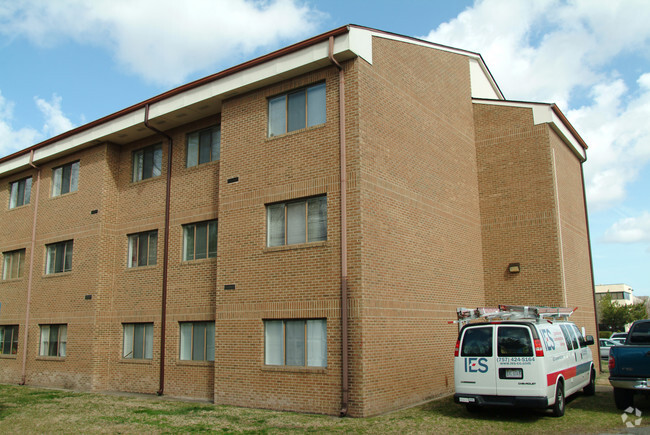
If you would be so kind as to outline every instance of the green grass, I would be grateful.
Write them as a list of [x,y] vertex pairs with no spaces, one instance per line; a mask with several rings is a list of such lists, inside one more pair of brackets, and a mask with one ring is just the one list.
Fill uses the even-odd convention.
[[[569,399],[564,418],[553,418],[548,412],[522,409],[491,409],[472,414],[448,397],[411,408],[375,417],[359,419],[281,412],[182,402],[151,397],[110,395],[39,389],[0,384],[0,425],[3,433],[234,433],[276,434],[317,432],[322,433],[498,433],[590,433],[619,432],[626,429],[621,420],[621,412],[615,408],[611,391],[599,392],[591,398],[580,393]],[[635,403],[644,412],[643,427],[650,430],[650,399],[638,396]],[[598,385],[607,385],[606,373],[600,376]]]

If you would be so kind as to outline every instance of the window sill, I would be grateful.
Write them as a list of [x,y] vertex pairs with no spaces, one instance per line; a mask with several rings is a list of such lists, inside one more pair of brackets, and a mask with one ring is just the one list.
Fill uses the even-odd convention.
[[43,275],[42,278],[46,278],[48,279],[52,278],[63,277],[72,275],[72,272],[70,271],[66,271],[68,272],[62,272],[47,274]]
[[79,190],[75,190],[75,191],[57,195],[55,196],[53,195],[49,197],[50,200],[54,200],[59,198],[66,197],[77,194]]
[[214,361],[202,361],[182,360],[178,360],[177,363],[178,366],[182,366],[201,367],[213,367],[214,365]]
[[18,206],[8,208],[8,211],[12,211],[26,208],[30,206],[30,203],[26,203],[28,204],[25,204]]
[[23,279],[23,277],[19,277],[17,278],[13,278],[2,280],[0,280],[0,284],[8,284],[22,281]]
[[313,126],[307,127],[289,132],[269,137],[267,131],[267,136],[265,141],[271,141],[276,139],[283,138],[296,134],[304,133],[305,132],[315,130],[322,128],[324,128],[327,124],[327,119],[326,122],[321,124],[318,124]]
[[126,364],[145,365],[152,365],[153,363],[153,359],[139,359],[121,358],[119,361],[120,364]]
[[217,262],[217,257],[210,257],[212,258],[207,258],[192,260],[182,260],[181,262],[181,266],[187,266],[205,263]]
[[14,360],[17,359],[17,354],[0,354],[0,359],[10,359]]
[[39,357],[34,358],[39,361],[48,361],[61,362],[65,362],[66,358],[66,357],[43,356],[37,356]]
[[149,270],[155,269],[158,267],[157,263],[156,265],[140,266],[127,267],[126,270],[127,272],[131,272]]
[[201,168],[205,168],[210,166],[213,165],[218,165],[220,162],[220,158],[219,160],[215,160],[198,164],[193,166],[187,167],[187,166],[184,168],[188,171],[192,171],[197,170]]
[[261,369],[262,371],[275,372],[299,373],[312,374],[327,374],[327,367],[313,367],[291,366],[277,366],[263,365]]
[[158,180],[162,178],[162,172],[161,175],[151,177],[135,181],[131,181],[129,184],[130,186],[141,185],[145,183],[151,182],[155,180]]
[[315,248],[327,246],[327,240],[324,241],[304,243],[269,247],[268,246],[263,248],[263,253],[274,252],[291,250]]

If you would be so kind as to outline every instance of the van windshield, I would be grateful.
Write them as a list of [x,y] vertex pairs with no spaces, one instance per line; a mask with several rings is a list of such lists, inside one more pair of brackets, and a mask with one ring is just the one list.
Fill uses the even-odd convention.
[[462,343],[461,356],[477,357],[491,357],[493,352],[492,347],[492,341],[493,327],[489,326],[490,327],[485,327],[467,328],[465,331]]
[[502,326],[498,328],[498,356],[533,356],[533,348],[528,328],[522,327],[516,327]]

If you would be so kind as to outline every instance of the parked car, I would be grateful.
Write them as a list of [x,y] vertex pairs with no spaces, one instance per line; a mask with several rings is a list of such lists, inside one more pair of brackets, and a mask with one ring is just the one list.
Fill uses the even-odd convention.
[[616,338],[610,338],[610,340],[614,342],[618,345],[622,345],[624,344],[626,339],[623,337],[618,337]]
[[614,397],[616,405],[619,409],[626,409],[633,405],[634,395],[638,393],[644,393],[650,396],[650,319],[635,321],[629,331],[624,345],[610,347],[609,360],[608,364],[610,373],[609,382],[614,388]]
[[609,339],[612,340],[618,340],[622,339],[624,342],[627,337],[628,333],[626,332],[616,332],[611,335]]
[[600,353],[600,357],[604,359],[608,359],[610,347],[615,346],[621,344],[609,339],[599,339]]

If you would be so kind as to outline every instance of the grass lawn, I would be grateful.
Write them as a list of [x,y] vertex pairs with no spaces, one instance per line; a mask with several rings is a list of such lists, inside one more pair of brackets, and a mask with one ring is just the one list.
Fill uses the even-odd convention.
[[[260,410],[167,400],[138,396],[96,394],[5,385],[0,385],[0,425],[3,433],[175,433],[201,432],[302,433],[308,432],[405,433],[588,433],[619,432],[625,430],[620,411],[615,408],[611,391],[599,392],[591,398],[578,393],[568,401],[565,417],[555,419],[547,412],[531,410],[490,409],[474,414],[469,414],[463,406],[454,404],[451,396],[411,408],[372,418],[356,419]],[[644,414],[642,426],[650,431],[650,400],[644,397],[637,397],[634,402]],[[599,385],[607,384],[605,372],[599,379]]]

